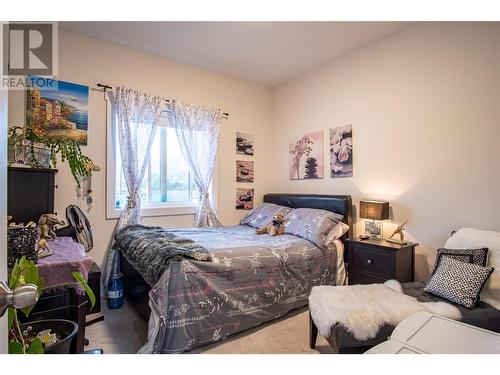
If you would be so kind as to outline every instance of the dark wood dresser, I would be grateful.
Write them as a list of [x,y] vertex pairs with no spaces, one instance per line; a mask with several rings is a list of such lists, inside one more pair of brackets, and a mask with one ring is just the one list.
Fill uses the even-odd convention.
[[373,239],[361,240],[356,238],[346,240],[349,283],[350,285],[359,284],[382,283],[390,279],[397,279],[400,283],[414,281],[414,257],[415,247],[419,244],[411,243],[404,245],[395,244],[381,239]]
[[30,221],[37,223],[40,216],[47,213],[54,213],[55,176],[58,169],[42,169],[30,168],[8,167],[8,215],[13,215],[13,221],[18,223],[23,221],[24,225]]
[[[42,214],[54,213],[55,181],[56,169],[46,169],[30,168],[8,167],[8,214],[13,216],[13,221],[27,223],[31,221],[36,223]],[[80,353],[84,351],[85,339],[85,326],[101,320],[102,316],[86,323],[86,315],[93,314],[100,312],[100,286],[101,270],[94,262],[88,274],[88,283],[96,296],[96,304],[90,312],[88,297],[77,294],[71,287],[52,292],[44,292],[28,318],[19,313],[20,320],[24,322],[48,319],[64,319],[71,320],[78,324],[78,333],[72,341],[70,351],[72,353]]]

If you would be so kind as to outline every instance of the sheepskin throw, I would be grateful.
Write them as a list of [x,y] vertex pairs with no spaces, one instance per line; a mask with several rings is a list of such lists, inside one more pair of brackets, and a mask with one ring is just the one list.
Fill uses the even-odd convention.
[[381,327],[387,324],[395,326],[407,317],[419,311],[427,311],[453,319],[460,319],[461,315],[459,310],[453,305],[443,302],[420,302],[415,298],[404,294],[400,283],[395,280],[390,280],[382,284],[339,286],[314,286],[309,297],[309,307],[312,318],[320,334],[324,337],[330,337],[331,329],[338,324],[344,327],[355,339],[363,341],[374,338],[378,333]]
[[144,278],[150,286],[154,286],[164,271],[168,263],[171,259],[190,258],[201,261],[210,261],[210,256],[207,250],[192,240],[182,238],[161,227],[152,227],[141,225],[130,225],[116,231],[114,236],[115,240],[114,247],[116,251],[121,251],[130,264],[134,266]]

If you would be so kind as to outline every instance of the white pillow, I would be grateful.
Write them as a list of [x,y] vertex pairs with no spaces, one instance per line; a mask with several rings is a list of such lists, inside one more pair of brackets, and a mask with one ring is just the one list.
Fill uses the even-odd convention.
[[500,232],[489,231],[470,228],[461,228],[446,241],[445,247],[453,249],[462,249],[487,247],[489,250],[489,258],[486,266],[494,267],[494,270],[484,287],[480,295],[481,300],[489,304],[500,311]]
[[343,243],[339,240],[343,235],[347,233],[350,228],[348,225],[342,222],[338,222],[329,232],[326,236],[323,247],[331,251],[336,251],[337,255],[337,270],[336,285],[347,285],[347,277],[346,266],[344,260],[344,247]]
[[346,224],[342,222],[338,222],[329,232],[326,237],[324,243],[324,247],[328,247],[332,245],[334,241],[339,239],[349,230],[349,226]]

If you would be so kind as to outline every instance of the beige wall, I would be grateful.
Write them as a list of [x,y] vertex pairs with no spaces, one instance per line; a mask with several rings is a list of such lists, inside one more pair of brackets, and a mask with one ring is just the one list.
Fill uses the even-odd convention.
[[[257,202],[267,191],[313,193],[352,194],[356,208],[360,199],[386,199],[391,202],[393,218],[384,226],[386,235],[399,222],[409,218],[408,237],[420,243],[417,253],[417,278],[424,278],[432,261],[435,249],[442,245],[452,230],[464,226],[500,230],[498,194],[500,190],[500,159],[497,151],[500,133],[500,24],[469,24],[421,23],[403,30],[271,90],[261,86],[174,62],[148,54],[62,31],[60,35],[60,79],[94,87],[97,82],[123,85],[150,93],[177,98],[192,103],[223,108],[231,114],[223,123],[219,153],[217,182],[219,211],[225,224],[235,224],[244,212],[234,210],[235,172],[234,134],[237,130],[254,133],[256,141],[256,187]],[[318,130],[325,130],[325,149],[328,150],[328,128],[352,123],[354,132],[354,178],[331,179],[327,170],[322,181],[288,181],[288,142],[292,136]],[[105,220],[105,169],[94,178],[95,204],[89,216],[94,228],[96,245],[92,255],[101,264],[114,226],[115,220]],[[89,122],[89,145],[84,149],[97,163],[105,168],[105,108],[101,93],[92,90],[90,95]],[[69,169],[60,163],[57,178],[56,208],[61,214],[69,203],[78,203]],[[9,105],[10,125],[23,124],[23,97],[13,92]],[[190,226],[193,216],[147,218],[146,223],[170,226]],[[362,221],[357,221],[356,231],[362,228]],[[325,164],[329,164],[329,154],[325,153]]]
[[[235,182],[235,161],[242,156],[235,154],[235,139],[236,130],[254,134],[256,154],[251,160],[255,160],[255,189],[257,202],[261,200],[262,194],[269,190],[267,183],[270,176],[265,164],[270,157],[272,146],[270,138],[266,134],[270,129],[272,96],[270,89],[262,86],[171,61],[154,55],[137,51],[60,30],[59,39],[59,79],[94,87],[98,82],[125,86],[169,98],[175,98],[191,103],[220,108],[230,113],[229,120],[223,120],[219,149],[217,180],[219,214],[224,224],[235,224],[245,212],[234,210],[236,187],[242,185]],[[95,246],[91,254],[98,263],[102,263],[116,220],[105,220],[106,124],[105,103],[101,92],[91,91],[89,101],[89,144],[82,150],[104,169],[93,177],[94,197],[94,207],[88,215],[94,230]],[[77,199],[74,182],[67,165],[59,163],[56,182],[59,187],[56,193],[55,206],[57,212],[63,217],[65,207],[70,204],[79,204],[82,208],[86,205]],[[9,112],[9,125],[22,125],[24,121],[24,96],[13,91],[10,95]],[[192,225],[193,215],[145,218],[145,223],[175,227]]]
[[[500,231],[499,199],[500,185],[500,159],[498,151],[500,139],[500,24],[467,24],[423,23],[410,27],[275,88],[273,110],[273,137],[274,157],[273,190],[306,193],[351,194],[357,207],[359,199],[389,199],[393,210],[393,223],[409,219],[407,236],[420,244],[417,253],[417,277],[422,280],[433,261],[435,248],[442,246],[453,229],[466,226]],[[347,124],[353,124],[354,160],[354,178],[330,179],[328,168],[322,181],[288,181],[288,142],[292,136],[319,130],[325,130],[325,149],[329,149],[328,128]],[[384,228],[386,234],[395,226],[388,223]],[[329,165],[329,153],[325,153],[325,164]],[[358,221],[356,230],[362,228],[362,221]]]

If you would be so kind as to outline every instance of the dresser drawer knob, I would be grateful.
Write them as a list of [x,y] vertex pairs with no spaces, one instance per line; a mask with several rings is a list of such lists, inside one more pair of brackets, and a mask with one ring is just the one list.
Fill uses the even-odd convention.
[[372,264],[372,260],[370,259],[368,259],[367,262],[367,264]]

